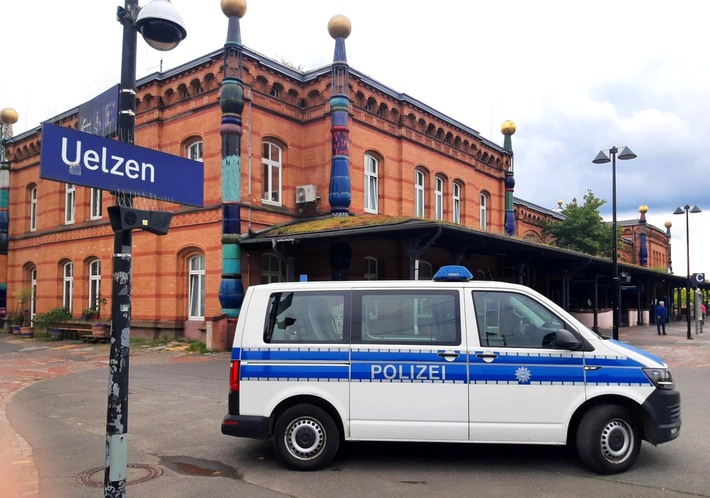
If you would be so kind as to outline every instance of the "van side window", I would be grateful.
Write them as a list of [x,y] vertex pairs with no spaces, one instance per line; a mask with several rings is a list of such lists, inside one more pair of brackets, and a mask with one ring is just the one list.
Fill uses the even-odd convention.
[[299,292],[273,293],[268,300],[267,315],[264,330],[264,342],[269,343],[340,343],[347,342],[347,338],[344,332],[345,316],[345,298],[343,293]]
[[473,297],[481,346],[504,347],[540,348],[555,348],[554,337],[556,330],[566,328],[564,322],[548,309],[538,302],[525,295],[507,292],[495,292],[473,291]]
[[398,291],[356,292],[354,298],[355,315],[360,317],[360,334],[358,338],[361,343],[432,344],[453,345],[461,345],[459,294],[455,291],[444,291],[426,290],[408,292]]

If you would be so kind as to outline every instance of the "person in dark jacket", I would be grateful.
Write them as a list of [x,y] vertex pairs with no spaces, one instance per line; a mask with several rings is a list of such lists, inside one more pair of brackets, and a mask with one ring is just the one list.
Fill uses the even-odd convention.
[[665,330],[665,326],[667,317],[667,310],[664,304],[664,301],[659,301],[655,309],[656,321],[658,335],[667,335]]

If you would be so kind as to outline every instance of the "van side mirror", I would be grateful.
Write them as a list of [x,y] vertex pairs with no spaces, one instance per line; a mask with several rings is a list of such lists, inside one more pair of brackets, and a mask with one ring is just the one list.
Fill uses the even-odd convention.
[[563,349],[573,351],[579,350],[583,348],[584,344],[581,340],[570,331],[565,329],[558,329],[555,333],[555,343],[557,349]]

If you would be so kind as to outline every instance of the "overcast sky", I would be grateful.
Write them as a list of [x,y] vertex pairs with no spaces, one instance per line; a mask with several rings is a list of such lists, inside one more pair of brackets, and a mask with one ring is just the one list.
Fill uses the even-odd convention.
[[[710,62],[710,30],[707,25],[707,3],[701,0],[644,1],[460,0],[247,0],[247,14],[241,21],[243,45],[268,57],[312,69],[331,63],[334,44],[327,31],[328,20],[339,12],[349,17],[354,28],[346,43],[349,65],[396,91],[412,96],[502,145],[501,122],[511,118],[518,126],[512,142],[515,155],[516,196],[553,210],[559,201],[582,200],[588,189],[607,202],[600,212],[605,219],[611,220],[612,190],[611,164],[595,165],[591,161],[600,150],[627,144],[639,157],[629,161],[617,161],[617,211],[619,220],[637,218],[640,204],[649,206],[648,221],[659,228],[671,220],[674,274],[686,273],[686,217],[672,215],[677,206],[697,204],[704,212],[690,215],[691,272],[710,272]],[[32,2],[1,2],[3,69],[0,81],[0,107],[14,107],[20,115],[14,134],[37,127],[41,122],[80,104],[119,81],[122,27],[115,19],[120,0],[37,1]],[[228,21],[219,8],[219,0],[172,0],[185,20],[188,36],[173,52],[154,52],[139,38],[137,70],[139,78],[156,71],[171,69],[224,46]]]

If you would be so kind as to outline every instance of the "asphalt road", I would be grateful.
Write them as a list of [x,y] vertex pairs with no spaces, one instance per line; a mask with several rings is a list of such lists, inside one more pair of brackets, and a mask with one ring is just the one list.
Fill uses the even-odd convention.
[[[641,455],[633,469],[617,476],[601,476],[588,472],[567,448],[524,446],[360,443],[346,444],[332,465],[327,470],[311,473],[290,472],[279,465],[269,443],[228,437],[220,433],[219,424],[226,411],[228,359],[224,354],[211,361],[131,364],[129,404],[129,475],[128,497],[160,498],[165,497],[337,497],[528,496],[563,497],[578,496],[651,497],[710,496],[710,406],[708,342],[679,341],[676,347],[647,335],[636,342],[649,341],[648,349],[663,349],[672,359],[673,373],[683,401],[683,428],[678,440],[655,447],[644,442]],[[16,393],[6,408],[9,421],[31,446],[40,481],[39,496],[50,498],[78,498],[102,496],[106,403],[108,379],[106,368],[93,368],[36,382]]]

